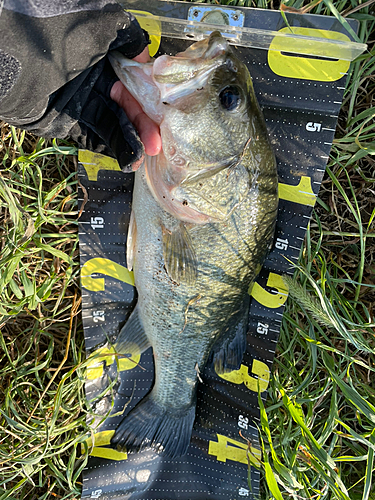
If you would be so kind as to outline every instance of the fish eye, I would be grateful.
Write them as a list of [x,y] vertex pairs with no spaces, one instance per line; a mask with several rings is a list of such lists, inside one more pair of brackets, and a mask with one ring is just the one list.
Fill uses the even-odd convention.
[[240,92],[238,88],[234,86],[228,86],[221,91],[219,95],[220,102],[223,108],[229,111],[236,109],[240,105],[241,99]]

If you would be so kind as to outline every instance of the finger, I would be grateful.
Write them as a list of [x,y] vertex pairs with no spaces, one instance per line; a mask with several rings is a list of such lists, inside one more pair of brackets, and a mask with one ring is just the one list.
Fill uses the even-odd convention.
[[124,109],[129,120],[133,123],[136,116],[143,112],[142,108],[138,102],[130,93],[119,80],[111,88],[110,96],[118,105]]
[[136,116],[133,122],[133,124],[138,131],[140,136],[140,138],[144,145],[146,154],[150,156],[154,156],[160,153],[161,149],[161,140],[160,131],[158,125],[153,122],[147,115],[142,112]]
[[148,46],[147,46],[141,53],[132,59],[135,60],[135,61],[143,63],[150,61],[151,58],[150,58]]

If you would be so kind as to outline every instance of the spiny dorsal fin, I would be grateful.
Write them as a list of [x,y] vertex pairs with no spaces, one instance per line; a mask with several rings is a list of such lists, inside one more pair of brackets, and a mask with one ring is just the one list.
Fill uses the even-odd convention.
[[163,253],[165,266],[168,273],[172,280],[178,283],[185,283],[192,286],[195,282],[197,277],[197,261],[195,251],[189,234],[184,224],[180,224],[176,230],[170,231],[163,226]]

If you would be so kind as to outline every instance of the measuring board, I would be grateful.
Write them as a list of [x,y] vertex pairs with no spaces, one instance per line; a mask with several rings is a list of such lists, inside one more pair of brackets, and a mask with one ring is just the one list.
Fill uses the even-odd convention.
[[[202,374],[203,383],[198,384],[197,412],[191,444],[185,457],[169,460],[147,449],[139,453],[120,452],[111,448],[110,440],[118,423],[149,391],[153,383],[154,372],[151,348],[140,356],[117,358],[111,346],[136,303],[133,274],[127,270],[125,258],[126,239],[130,216],[133,182],[133,174],[124,174],[114,159],[87,151],[79,151],[79,230],[83,318],[87,355],[95,355],[87,370],[86,394],[92,408],[93,437],[87,440],[91,455],[83,474],[82,498],[156,500],[182,499],[187,500],[219,500],[256,499],[259,494],[259,461],[261,457],[257,428],[260,424],[258,394],[265,401],[287,293],[281,275],[294,272],[292,263],[296,263],[329,156],[350,62],[346,60],[290,53],[284,42],[272,37],[266,49],[237,46],[236,54],[249,67],[258,101],[263,111],[278,165],[280,202],[274,244],[256,282],[252,287],[246,352],[240,369],[219,376],[208,366]],[[185,33],[178,38],[163,36],[161,19],[143,17],[145,11],[172,20],[202,19],[209,5],[151,0],[146,1],[127,1],[127,9],[135,12],[144,28],[152,32],[151,55],[174,54],[187,48],[192,27],[185,23]],[[298,35],[350,41],[350,36],[334,18],[311,15],[288,14],[288,21]],[[245,27],[285,33],[286,27],[280,12],[246,8],[215,7],[242,21]]]

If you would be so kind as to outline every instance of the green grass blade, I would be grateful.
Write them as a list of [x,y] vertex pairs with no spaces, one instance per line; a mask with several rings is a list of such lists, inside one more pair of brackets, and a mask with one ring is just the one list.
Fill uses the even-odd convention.
[[342,25],[350,34],[356,42],[361,43],[363,43],[361,41],[357,35],[346,20],[338,11],[332,1],[333,0],[323,0],[323,1],[330,11],[338,20]]
[[324,352],[323,357],[324,363],[329,371],[332,378],[336,383],[339,387],[347,399],[371,422],[375,425],[375,407],[365,399],[354,389],[347,384],[336,374],[335,369],[335,364],[333,358]]
[[[365,482],[363,492],[362,500],[369,500],[371,492],[373,482],[374,466],[374,449],[369,447],[365,475]],[[375,427],[369,439],[371,443],[375,444]]]

